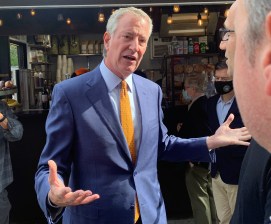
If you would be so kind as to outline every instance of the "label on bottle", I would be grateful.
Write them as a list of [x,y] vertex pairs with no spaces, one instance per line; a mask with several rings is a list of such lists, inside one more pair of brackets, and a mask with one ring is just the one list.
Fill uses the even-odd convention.
[[200,53],[206,53],[206,45],[203,41],[201,44],[200,42]]
[[200,52],[200,47],[198,42],[195,42],[194,45],[194,52],[195,54],[199,54]]
[[41,96],[42,100],[43,104],[44,102],[48,102],[48,95],[44,94],[42,94],[42,98]]

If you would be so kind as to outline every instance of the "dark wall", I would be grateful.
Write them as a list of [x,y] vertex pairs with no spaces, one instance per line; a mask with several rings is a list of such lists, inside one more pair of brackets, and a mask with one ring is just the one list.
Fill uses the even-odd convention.
[[[9,54],[10,56],[9,41],[9,37],[7,36],[0,36],[0,74],[9,74],[10,76],[10,59]],[[2,79],[0,76],[0,80]]]
[[46,140],[45,129],[45,120],[47,116],[47,113],[37,113],[33,114],[18,114],[18,119],[22,122],[24,129],[24,133],[23,137],[21,141],[15,142],[10,143],[11,157],[12,161],[14,178],[14,182],[8,187],[9,197],[12,205],[12,209],[10,214],[10,218],[12,222],[23,222],[29,224],[41,224],[46,223],[46,219],[44,217],[42,212],[38,205],[34,188],[34,178],[37,167],[39,157]]

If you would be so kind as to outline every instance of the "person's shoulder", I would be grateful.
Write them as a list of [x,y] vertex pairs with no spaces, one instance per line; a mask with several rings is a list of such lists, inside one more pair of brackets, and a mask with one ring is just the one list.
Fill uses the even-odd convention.
[[221,95],[217,94],[213,96],[212,96],[207,99],[207,102],[210,103],[218,101],[218,100],[220,96]]
[[133,74],[133,77],[134,79],[137,83],[141,83],[143,85],[149,87],[147,88],[151,88],[153,87],[157,88],[159,85],[153,81],[147,78],[145,78],[136,74]]
[[97,78],[98,74],[99,74],[97,69],[93,69],[95,70],[90,71],[79,76],[74,77],[63,81],[57,84],[57,86],[61,86],[63,88],[72,88],[76,87],[81,86],[92,80],[98,79]]

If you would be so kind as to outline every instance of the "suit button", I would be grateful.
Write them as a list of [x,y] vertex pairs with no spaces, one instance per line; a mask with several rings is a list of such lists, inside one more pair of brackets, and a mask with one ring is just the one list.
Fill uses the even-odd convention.
[[131,210],[134,210],[135,206],[133,203],[130,207]]

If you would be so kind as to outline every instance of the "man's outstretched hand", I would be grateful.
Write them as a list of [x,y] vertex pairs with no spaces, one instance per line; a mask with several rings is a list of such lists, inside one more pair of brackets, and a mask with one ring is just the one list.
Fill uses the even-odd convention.
[[60,207],[73,206],[90,203],[90,202],[95,201],[95,200],[100,198],[101,197],[97,194],[93,194],[90,190],[83,191],[85,190],[77,190],[73,192],[72,192],[71,188],[65,186],[61,179],[58,178],[57,171],[57,167],[56,163],[52,160],[48,160],[49,170],[49,176],[48,180],[50,185],[50,190],[48,196],[51,203],[55,205]]
[[216,130],[215,134],[209,137],[207,137],[207,145],[209,149],[214,149],[225,146],[232,145],[241,145],[248,146],[249,144],[248,140],[250,140],[251,136],[249,132],[246,127],[232,129],[229,127],[231,123],[234,119],[234,115],[230,114],[227,120]]

